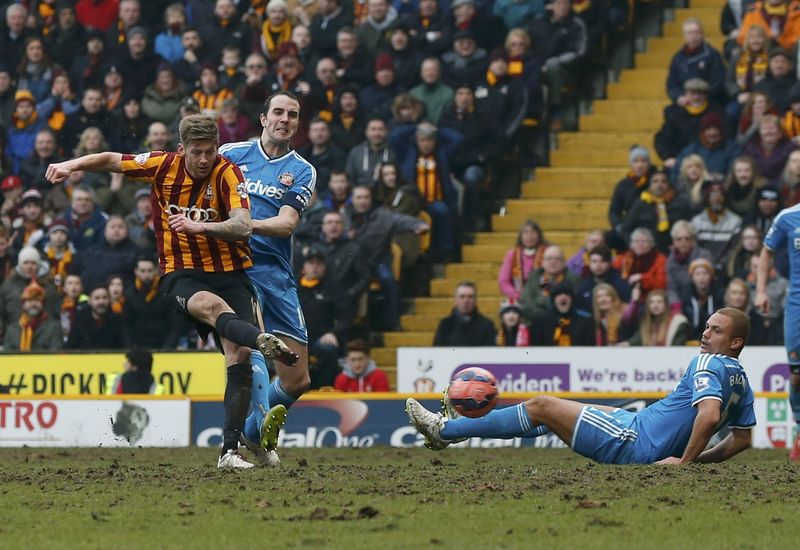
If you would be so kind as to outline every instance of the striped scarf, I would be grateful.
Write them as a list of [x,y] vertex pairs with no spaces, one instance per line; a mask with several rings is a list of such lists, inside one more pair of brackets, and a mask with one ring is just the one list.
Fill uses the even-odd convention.
[[596,346],[607,346],[617,344],[619,341],[619,337],[620,315],[609,315],[599,321],[596,325]]
[[628,172],[627,177],[634,185],[636,189],[640,189],[648,184],[649,178],[649,174],[647,173],[637,178],[637,177],[632,170]]
[[[514,252],[512,263],[512,277],[515,288],[521,291],[527,280],[529,273],[524,273],[523,258],[525,249],[521,246],[516,246]],[[540,269],[542,262],[542,257],[546,246],[541,245],[534,249],[532,265],[531,270]]]
[[229,98],[233,97],[233,93],[228,88],[222,88],[217,91],[210,93],[206,93],[201,89],[196,90],[191,96],[196,100],[201,111],[210,110],[216,111],[220,109],[224,101]]
[[655,204],[657,213],[657,230],[662,233],[668,231],[670,228],[670,223],[668,218],[667,205],[674,197],[672,190],[669,191],[663,195],[659,197],[653,195],[648,191],[644,191],[640,196],[642,201],[648,204]]
[[788,138],[792,138],[800,135],[800,115],[796,114],[791,110],[787,111],[782,120],[782,126]]
[[32,351],[33,335],[44,319],[46,319],[46,313],[42,312],[39,316],[35,318],[31,317],[23,311],[20,316],[19,322],[20,328],[20,338],[19,347],[20,351]]
[[567,347],[571,346],[571,336],[570,332],[571,320],[566,317],[560,317],[553,333],[553,344],[560,347]]
[[417,186],[420,193],[427,203],[443,200],[442,190],[437,171],[437,164],[434,154],[429,155],[419,155],[416,163]]
[[58,290],[61,291],[61,287],[68,273],[68,268],[73,260],[73,252],[69,249],[59,252],[48,246],[45,251],[51,268],[50,270],[50,274]]
[[281,45],[291,40],[292,28],[290,21],[288,19],[277,27],[273,27],[269,19],[266,19],[262,26],[262,46],[270,61],[276,61],[278,54],[278,50]]
[[735,77],[738,88],[743,91],[750,91],[752,87],[766,76],[768,68],[768,54],[765,52],[751,52],[748,50],[744,50],[736,64],[735,69]]

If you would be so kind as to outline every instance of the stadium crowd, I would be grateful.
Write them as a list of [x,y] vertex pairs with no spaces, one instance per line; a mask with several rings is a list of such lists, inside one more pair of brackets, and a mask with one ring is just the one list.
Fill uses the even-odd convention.
[[[317,170],[316,191],[295,235],[295,268],[311,341],[317,344],[315,387],[334,385],[337,375],[370,370],[368,331],[398,328],[402,292],[417,293],[431,263],[458,260],[464,238],[487,227],[494,199],[502,199],[516,170],[545,163],[536,144],[570,123],[563,110],[582,91],[577,72],[603,60],[611,36],[628,22],[628,2],[481,0],[270,0],[191,0],[184,2],[122,0],[5,2],[0,37],[0,163],[3,200],[0,210],[0,329],[5,350],[100,349],[194,349],[208,346],[157,292],[159,277],[149,189],[115,175],[78,173],[63,185],[49,186],[43,175],[49,163],[97,151],[138,152],[175,149],[178,121],[198,111],[216,116],[222,144],[259,136],[258,116],[268,95],[280,90],[292,91],[301,103],[300,129],[293,145]],[[674,56],[665,85],[671,100],[654,143],[662,167],[648,148],[636,144],[630,151],[630,170],[614,189],[609,212],[609,231],[592,231],[575,257],[567,258],[534,220],[525,223],[501,267],[498,286],[507,299],[500,310],[499,332],[477,310],[475,285],[458,286],[453,313],[438,326],[435,345],[678,345],[698,339],[706,318],[721,305],[741,308],[753,319],[752,345],[782,343],[782,304],[788,289],[781,260],[769,277],[770,312],[765,316],[751,307],[760,242],[779,209],[800,202],[800,86],[794,66],[800,1],[770,0],[764,3],[729,2],[721,18],[728,40],[722,53],[706,43],[699,20],[683,21],[685,44]]]
[[[280,89],[294,93],[302,105],[300,128],[293,145],[317,170],[316,193],[295,236],[297,277],[312,341],[325,344],[318,361],[332,366],[325,385],[332,385],[340,362],[352,373],[345,355],[370,366],[366,343],[347,346],[348,339],[399,326],[401,275],[421,264],[456,260],[464,237],[487,226],[493,200],[521,168],[545,163],[547,134],[571,125],[563,111],[583,92],[576,72],[607,49],[607,37],[628,22],[628,3],[623,0],[585,1],[453,0],[190,0],[183,2],[156,0],[31,0],[0,3],[0,164],[3,199],[0,214],[0,332],[5,351],[72,349],[191,349],[206,346],[157,291],[159,279],[152,215],[155,205],[147,188],[116,175],[77,173],[64,184],[50,186],[43,177],[49,163],[104,150],[132,153],[176,148],[178,122],[189,113],[203,112],[217,117],[221,143],[257,138],[261,129],[257,121],[266,97]],[[378,315],[367,315],[364,304],[377,288]]]

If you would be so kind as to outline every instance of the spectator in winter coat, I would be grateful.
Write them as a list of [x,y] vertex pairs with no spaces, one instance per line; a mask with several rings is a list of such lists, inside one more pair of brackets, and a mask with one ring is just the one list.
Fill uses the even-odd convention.
[[359,95],[359,101],[362,111],[367,119],[378,118],[386,122],[392,118],[391,107],[395,97],[406,91],[404,87],[397,83],[395,79],[395,69],[391,56],[384,53],[377,57],[374,68],[374,81],[360,90]]
[[734,159],[741,152],[735,140],[726,139],[723,121],[716,112],[710,112],[701,117],[698,138],[688,145],[679,153],[672,171],[672,181],[677,181],[678,171],[683,159],[690,155],[696,154],[704,160],[708,171],[724,175],[728,172]]
[[544,251],[550,245],[544,238],[541,227],[534,220],[526,220],[519,229],[516,245],[506,252],[498,277],[498,283],[501,293],[512,302],[518,302],[531,272],[541,269]]
[[339,291],[341,299],[354,304],[358,303],[367,289],[370,279],[370,268],[363,256],[361,248],[357,243],[348,239],[345,233],[344,216],[339,212],[335,211],[326,213],[323,218],[320,238],[320,242],[310,245],[324,252],[326,260],[326,273]]
[[397,10],[391,4],[388,0],[368,0],[368,15],[365,21],[355,29],[356,35],[359,43],[373,57],[386,50],[389,44],[390,36],[394,25],[399,19]]
[[329,56],[334,54],[336,50],[336,39],[338,31],[344,27],[352,24],[352,10],[348,11],[343,10],[341,0],[317,0],[317,12],[310,21],[309,28],[311,33],[312,43],[321,56]]
[[495,346],[495,329],[492,321],[479,312],[477,306],[477,289],[474,283],[467,281],[462,281],[455,289],[455,306],[451,314],[440,321],[437,328],[433,343],[435,347],[450,347]]
[[346,343],[355,312],[355,304],[341,298],[341,290],[336,285],[334,279],[327,274],[327,261],[322,251],[312,246],[305,256],[298,290],[298,294],[308,329],[310,353],[318,358],[317,364],[310,372],[312,388],[317,389],[323,386],[332,386],[339,371],[338,358]]
[[781,115],[789,108],[789,95],[792,88],[797,82],[797,78],[793,69],[793,61],[790,53],[781,49],[776,49],[770,52],[769,63],[769,70],[767,75],[753,87],[753,91],[758,91],[766,93],[772,100]]
[[599,284],[604,283],[613,287],[621,300],[626,303],[630,300],[631,288],[621,276],[618,270],[611,266],[611,252],[609,248],[601,244],[590,250],[588,254],[588,272],[582,276],[577,285],[575,296],[575,309],[588,313],[592,312],[593,306],[593,290]]
[[657,248],[664,253],[668,251],[670,240],[669,234],[671,225],[681,219],[688,219],[691,215],[691,210],[687,198],[675,193],[669,181],[667,174],[661,171],[656,171],[651,176],[647,191],[642,192],[631,208],[623,225],[623,231],[630,244],[633,230],[640,228],[646,228],[655,237]]
[[542,257],[542,267],[530,273],[520,296],[519,302],[525,319],[533,330],[533,323],[552,310],[551,291],[558,285],[566,285],[570,287],[574,299],[574,292],[580,279],[566,268],[564,254],[560,247],[551,245],[544,250]]
[[667,300],[672,309],[679,308],[683,296],[687,294],[691,286],[691,281],[688,270],[689,265],[696,259],[701,258],[711,261],[712,255],[710,251],[697,245],[696,240],[696,233],[694,227],[687,220],[680,220],[673,225],[671,230],[672,244],[667,261]]
[[452,12],[452,25],[451,32],[456,34],[459,30],[471,32],[476,39],[478,46],[486,51],[490,51],[501,44],[504,31],[506,30],[501,20],[487,10],[479,9],[476,0],[454,0],[450,5]]
[[395,78],[396,82],[405,89],[410,89],[414,86],[419,83],[419,68],[424,56],[423,54],[412,46],[409,31],[409,26],[403,22],[399,22],[392,30],[390,36],[390,47],[388,51],[393,60],[396,73]]
[[111,120],[110,115],[104,106],[104,101],[102,93],[99,89],[91,88],[85,88],[80,109],[67,116],[62,132],[61,141],[62,148],[66,151],[73,151],[78,143],[80,136],[86,128],[96,127],[106,136],[110,134],[110,128]]
[[687,336],[689,340],[700,340],[703,332],[706,328],[706,322],[713,313],[723,305],[723,293],[716,283],[714,268],[710,261],[699,257],[689,265],[689,272],[692,283],[690,290],[683,296],[682,305],[682,312],[689,322],[689,332]]
[[25,247],[18,254],[16,268],[5,280],[0,287],[0,332],[19,320],[21,309],[20,297],[25,289],[34,279],[44,290],[44,309],[51,318],[58,318],[61,298],[48,273],[49,267],[47,263],[42,261],[39,251],[32,247]]
[[704,40],[704,34],[701,22],[695,18],[690,18],[683,21],[682,25],[684,45],[673,57],[670,66],[667,82],[667,91],[670,99],[680,106],[685,106],[689,99],[684,93],[684,85],[689,79],[696,78],[702,79],[709,84],[709,96],[712,101],[718,101],[726,97],[725,86],[725,68],[722,57],[719,53]]
[[389,392],[388,378],[384,372],[379,369],[369,354],[369,347],[363,340],[358,339],[348,342],[342,372],[335,377],[334,389],[338,391],[351,392]]
[[330,128],[327,122],[320,118],[315,118],[310,121],[308,136],[310,144],[297,150],[301,156],[314,166],[317,173],[317,192],[327,191],[327,185],[331,178],[332,173],[345,170],[346,153],[332,141]]
[[656,170],[651,163],[649,149],[635,144],[629,151],[629,163],[630,169],[626,177],[619,181],[614,189],[609,207],[608,216],[612,229],[606,233],[605,242],[613,249],[621,250],[627,248],[627,242],[624,235],[623,227],[630,210],[643,191],[647,190],[651,174]]
[[245,141],[258,133],[252,126],[250,122],[244,115],[240,113],[238,100],[234,96],[223,101],[220,111],[218,122],[220,141],[220,145],[226,143]]
[[442,59],[444,67],[444,82],[451,87],[455,87],[461,84],[467,84],[474,87],[484,79],[485,72],[488,66],[488,55],[486,50],[477,47],[476,37],[471,30],[458,30],[454,36],[453,49],[443,54]]
[[780,176],[790,154],[797,146],[784,135],[778,116],[773,115],[765,115],[759,125],[759,131],[745,147],[744,154],[753,158],[760,174],[770,180],[776,179]]
[[439,59],[435,57],[429,57],[423,61],[420,67],[420,76],[423,82],[410,90],[410,94],[423,103],[425,107],[426,119],[432,123],[437,124],[443,112],[449,108],[453,101],[454,90],[442,82],[441,75],[442,77],[441,63]]
[[604,232],[598,228],[587,233],[584,245],[567,261],[566,265],[569,270],[580,277],[582,277],[589,273],[589,255],[590,251],[599,246],[605,246]]
[[396,233],[414,233],[421,234],[431,230],[428,225],[416,218],[395,213],[383,206],[374,204],[372,190],[370,186],[355,186],[352,195],[352,205],[349,211],[349,238],[360,245],[364,260],[369,265],[372,276],[377,278],[386,299],[386,323],[390,330],[395,329],[399,322],[399,292],[398,285],[391,268],[391,240]]
[[[756,193],[766,185],[767,181],[758,172],[754,160],[749,157],[743,155],[736,158],[733,163],[726,181],[729,208],[742,217],[749,214],[755,204]],[[797,166],[800,168],[800,161]]]
[[738,119],[742,109],[749,99],[755,85],[767,76],[769,62],[767,37],[766,30],[759,26],[754,26],[748,31],[746,43],[741,50],[732,57],[728,65],[726,76],[726,91],[731,99],[726,109],[732,120]]
[[505,301],[501,306],[499,313],[500,323],[500,328],[497,333],[496,340],[497,347],[525,347],[530,345],[530,336],[529,331],[522,319],[522,312],[520,308],[516,303]]
[[89,292],[88,307],[78,308],[70,333],[64,348],[76,350],[103,350],[120,349],[127,346],[128,342],[123,323],[122,316],[111,311],[111,303],[108,289],[102,285]]
[[61,349],[63,342],[61,326],[57,320],[49,316],[44,309],[45,290],[33,280],[23,291],[21,297],[21,314],[18,322],[9,324],[5,331],[4,342],[4,351],[19,351],[23,352],[36,351],[53,351]]
[[654,237],[650,230],[645,228],[635,228],[631,234],[630,243],[630,249],[616,256],[612,263],[613,267],[619,270],[622,278],[626,280],[632,291],[636,285],[641,288],[641,298],[645,299],[647,294],[654,289],[666,289],[666,256],[657,249]]
[[592,321],[586,314],[575,309],[574,304],[574,289],[569,284],[556,284],[551,290],[548,301],[552,304],[548,309],[544,310],[528,323],[530,327],[532,346],[556,346],[560,347],[581,346],[591,346],[594,342]]
[[135,279],[133,284],[127,285],[124,296],[124,314],[123,318],[130,340],[133,345],[151,349],[176,349],[181,325],[172,305],[168,303],[162,294],[158,292],[159,274],[158,266],[153,259],[140,257],[136,262],[136,266],[134,270]]
[[664,111],[664,123],[655,137],[655,147],[666,168],[671,169],[675,166],[677,157],[684,148],[698,137],[701,118],[708,112],[715,112],[724,120],[724,113],[723,109],[709,101],[709,83],[699,78],[689,78],[684,84],[684,105],[676,103],[667,107]]
[[43,195],[50,191],[51,186],[44,177],[47,167],[52,163],[58,162],[59,159],[57,142],[55,134],[48,128],[42,128],[36,135],[34,143],[34,149],[32,154],[22,162],[20,170],[20,176],[25,183],[26,189],[34,188],[41,192]]
[[84,186],[79,186],[73,190],[70,205],[65,214],[69,231],[69,239],[79,252],[99,244],[103,238],[103,233],[108,216],[96,206],[96,201],[93,190]]
[[689,329],[688,321],[684,315],[668,308],[665,293],[661,290],[653,290],[648,296],[645,303],[645,308],[639,326],[639,331],[630,338],[629,344],[633,346],[680,346],[685,345]]
[[85,249],[79,251],[73,266],[74,271],[80,274],[84,285],[90,288],[100,284],[113,275],[121,275],[126,287],[131,285],[137,257],[141,254],[141,250],[128,238],[127,227],[122,217],[112,216],[108,220],[104,228],[103,240],[93,247]]
[[395,155],[387,140],[387,127],[384,120],[375,117],[368,119],[365,131],[366,140],[350,150],[347,156],[345,168],[348,178],[354,185],[366,185],[373,186],[377,179],[377,173],[381,165],[395,162]]
[[18,174],[24,161],[33,153],[36,135],[43,128],[46,121],[40,119],[37,112],[33,95],[28,90],[18,90],[15,95],[15,110],[12,118],[12,122],[7,131],[7,143],[5,152],[11,162],[12,173]]
[[691,219],[691,223],[696,232],[698,245],[707,249],[712,253],[712,262],[717,272],[724,273],[724,266],[727,262],[728,256],[735,245],[737,236],[742,228],[742,218],[726,208],[726,198],[724,185],[720,182],[713,182],[704,190],[704,199],[705,209]]

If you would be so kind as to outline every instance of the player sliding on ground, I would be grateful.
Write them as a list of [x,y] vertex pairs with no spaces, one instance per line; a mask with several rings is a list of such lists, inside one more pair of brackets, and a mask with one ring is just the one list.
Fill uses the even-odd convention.
[[[738,310],[723,307],[709,318],[702,336],[699,356],[695,357],[672,393],[638,413],[605,406],[579,403],[550,396],[538,396],[518,405],[493,411],[481,418],[449,417],[426,410],[415,399],[408,399],[406,409],[412,424],[426,437],[426,445],[437,450],[468,437],[491,437],[498,438],[533,437],[553,432],[577,453],[602,463],[627,464],[683,464],[691,462],[720,462],[730,458],[751,446],[751,429],[756,423],[753,407],[754,397],[745,372],[738,359],[750,332],[749,318]],[[732,433],[714,447],[705,450],[713,434],[728,424]]]

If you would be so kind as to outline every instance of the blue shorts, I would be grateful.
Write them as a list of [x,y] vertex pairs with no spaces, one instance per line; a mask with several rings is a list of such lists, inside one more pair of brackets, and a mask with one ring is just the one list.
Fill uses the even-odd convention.
[[799,371],[797,367],[800,367],[800,308],[787,300],[784,315],[784,344],[787,352],[788,362],[792,368],[792,372]]
[[287,336],[307,346],[308,337],[304,318],[297,294],[297,286],[293,273],[287,271],[284,266],[275,261],[265,260],[259,257],[259,262],[252,267],[246,270],[256,290],[259,305],[262,313],[265,330],[270,333]]
[[634,423],[636,413],[617,408],[611,412],[604,412],[592,406],[584,406],[579,415],[574,428],[571,448],[578,453],[597,462],[618,464],[637,463],[643,462],[636,459],[635,446],[638,433],[631,428]]

